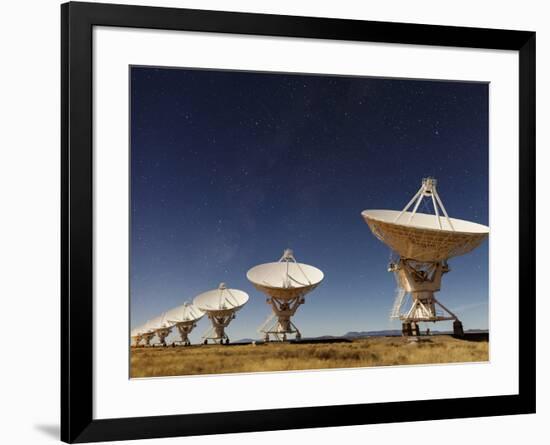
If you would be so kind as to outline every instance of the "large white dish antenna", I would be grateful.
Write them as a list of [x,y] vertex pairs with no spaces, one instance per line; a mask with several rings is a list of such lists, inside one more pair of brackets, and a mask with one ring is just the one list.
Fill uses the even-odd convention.
[[301,339],[301,333],[291,320],[299,306],[305,302],[304,296],[317,287],[324,277],[323,271],[310,265],[299,263],[295,260],[292,249],[286,249],[278,262],[265,263],[251,268],[247,273],[248,280],[260,291],[267,295],[267,302],[272,308],[272,314],[262,325],[258,330],[264,334],[265,341],[270,341],[270,335],[281,341],[285,341],[288,334],[295,334],[297,340]]
[[390,210],[365,210],[361,213],[375,236],[403,258],[429,262],[441,261],[467,253],[479,246],[489,233],[489,227],[468,221],[452,218],[442,218],[438,220],[434,215]]
[[149,320],[143,325],[141,333],[144,334],[148,334],[153,333],[158,329],[158,325],[160,322],[159,317],[156,318],[152,320]]
[[205,314],[205,313],[193,304],[187,302],[182,305],[168,311],[165,315],[165,319],[176,327],[180,335],[180,339],[179,343],[185,346],[190,345],[189,335],[196,326],[196,322],[202,318]]
[[319,269],[310,265],[294,262],[287,261],[283,262],[274,262],[262,264],[251,268],[247,273],[247,277],[258,290],[270,296],[282,299],[293,299],[299,296],[302,296],[316,288],[323,279],[325,274]]
[[166,318],[169,322],[174,324],[192,322],[200,320],[206,313],[193,304],[186,303],[170,310],[166,314]]
[[247,303],[249,297],[247,293],[240,290],[227,288],[222,282],[218,288],[202,293],[194,298],[193,303],[198,309],[204,312],[213,314],[214,315],[235,312],[241,309],[243,305]]
[[225,332],[225,329],[235,317],[235,313],[243,307],[247,302],[249,298],[248,294],[240,290],[228,288],[224,283],[220,283],[219,288],[202,293],[194,298],[193,303],[196,306],[202,311],[208,314],[208,318],[210,319],[212,326],[202,337],[205,344],[210,340],[221,343],[229,343],[229,339]]
[[143,341],[145,346],[149,346],[152,339],[155,335],[162,320],[158,317],[155,319],[147,321],[144,325],[138,327],[133,331],[136,335],[130,335],[136,339],[136,347]]
[[163,314],[155,318],[151,321],[149,325],[150,333],[154,333],[158,338],[161,345],[166,346],[166,339],[169,335],[175,323],[168,320],[165,312]]
[[[398,289],[391,317],[403,320],[403,335],[420,335],[419,322],[453,321],[453,331],[456,336],[464,336],[462,323],[454,313],[443,305],[434,295],[440,291],[443,275],[450,271],[447,260],[453,257],[466,254],[480,245],[489,233],[489,227],[468,221],[450,218],[437,190],[437,180],[432,177],[422,178],[421,186],[402,211],[386,210],[365,210],[361,214],[374,235],[400,256],[389,264],[388,271],[394,273],[398,284]],[[435,215],[416,213],[425,197],[432,203]],[[412,296],[412,305],[406,312],[401,313],[407,293]]]
[[147,326],[150,331],[157,331],[161,329],[168,329],[174,326],[175,323],[168,320],[166,316],[166,312],[149,321]]

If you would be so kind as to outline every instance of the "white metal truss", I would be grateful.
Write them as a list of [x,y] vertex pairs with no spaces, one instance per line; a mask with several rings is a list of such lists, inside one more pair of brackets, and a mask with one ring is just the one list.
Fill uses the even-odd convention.
[[[412,260],[401,259],[397,263],[391,263],[387,271],[394,272],[398,286],[398,290],[390,318],[398,319],[410,328],[411,324],[415,326],[414,331],[418,332],[417,323],[424,322],[454,321],[453,329],[459,325],[462,332],[462,324],[456,315],[436,299],[435,294],[440,289],[442,276],[450,270],[446,262],[420,262]],[[406,295],[411,295],[412,304],[405,313],[401,312]]]
[[188,336],[189,336],[190,332],[196,327],[196,324],[194,320],[190,321],[179,322],[175,325],[177,328],[180,335],[180,339],[177,343],[187,346],[191,344],[191,343]]
[[227,313],[219,314],[215,314],[209,313],[208,316],[211,322],[212,326],[202,335],[202,340],[205,345],[209,340],[211,340],[215,343],[223,344],[225,342],[226,344],[229,343],[229,339],[226,333],[225,334],[225,329],[229,324],[235,317],[235,315],[232,311]]
[[437,192],[437,179],[430,177],[422,178],[422,184],[420,188],[395,219],[393,223],[397,223],[406,211],[414,204],[413,209],[409,216],[408,223],[411,224],[414,217],[422,200],[426,197],[431,199],[439,228],[442,229],[441,218],[439,208],[440,208],[451,230],[455,230],[446,210]]

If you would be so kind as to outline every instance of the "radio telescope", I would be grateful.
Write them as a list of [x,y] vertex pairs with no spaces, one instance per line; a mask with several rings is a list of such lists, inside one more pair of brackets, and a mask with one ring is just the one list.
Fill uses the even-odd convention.
[[131,341],[131,345],[135,347],[139,346],[143,338],[142,331],[141,333],[142,327],[140,326],[131,330],[130,335]]
[[195,297],[193,303],[199,310],[206,313],[211,322],[212,326],[202,337],[204,345],[210,340],[222,344],[229,344],[229,339],[224,330],[235,317],[235,313],[242,308],[249,298],[248,294],[240,290],[227,288],[226,284],[221,282],[218,288],[203,293]]
[[170,322],[167,318],[167,313],[163,313],[163,314],[157,317],[151,321],[150,329],[158,336],[160,345],[166,347],[166,339],[171,332],[174,323]]
[[[361,214],[374,235],[392,249],[400,258],[396,261],[390,263],[388,271],[394,272],[398,285],[398,291],[390,317],[402,320],[403,336],[420,335],[419,322],[453,321],[453,331],[456,336],[463,336],[463,327],[459,318],[436,299],[435,292],[440,291],[442,275],[450,271],[447,261],[453,257],[466,254],[480,245],[489,234],[489,227],[460,219],[450,218],[437,192],[437,181],[434,177],[423,178],[421,187],[402,211],[384,210],[365,210]],[[431,199],[435,214],[416,213],[424,197]],[[412,298],[412,306],[405,312],[401,311],[408,293]],[[408,210],[414,204],[413,210]]]
[[301,333],[291,320],[299,306],[305,302],[304,296],[316,288],[324,277],[323,272],[315,267],[309,265],[296,262],[291,249],[286,249],[278,262],[266,263],[251,268],[247,273],[247,277],[257,289],[268,296],[266,301],[272,308],[272,313],[259,329],[264,335],[265,341],[269,341],[272,334],[278,341],[285,341],[288,334],[295,334],[296,341],[301,339]]
[[135,329],[135,334],[134,338],[136,339],[136,346],[139,346],[139,342],[144,342],[144,346],[151,346],[151,340],[155,337],[156,333],[155,320],[148,320],[144,325],[140,327]]
[[192,304],[187,302],[182,305],[170,310],[166,314],[167,321],[177,328],[181,337],[180,343],[186,346],[191,345],[188,335],[196,326],[196,322],[204,316],[205,313]]

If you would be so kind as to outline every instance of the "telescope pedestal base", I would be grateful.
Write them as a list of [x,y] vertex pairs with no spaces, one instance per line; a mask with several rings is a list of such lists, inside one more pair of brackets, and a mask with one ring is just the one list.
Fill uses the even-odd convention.
[[276,330],[262,331],[264,334],[264,342],[271,342],[271,336],[273,336],[276,341],[285,341],[289,340],[287,335],[295,335],[295,340],[301,340],[301,334],[297,328],[293,324],[294,330],[282,331]]
[[271,305],[273,313],[260,328],[259,331],[264,334],[264,341],[269,343],[272,335],[276,341],[287,341],[287,335],[295,335],[295,340],[301,340],[301,333],[291,320],[299,306],[305,302],[304,297],[299,295],[294,298],[286,299],[271,297],[266,300],[267,304]]
[[229,338],[226,336],[222,337],[210,337],[204,338],[203,336],[203,344],[207,345],[209,340],[213,341],[214,344],[229,344],[230,342]]
[[455,320],[453,323],[453,334],[455,337],[462,338],[464,337],[464,332],[462,322],[458,320]]
[[402,335],[406,337],[411,336],[419,336],[420,334],[420,327],[418,323],[414,322],[409,322],[407,321],[402,323]]
[[264,335],[264,341],[267,342],[271,341],[271,336],[273,336],[276,341],[288,341],[287,335],[295,335],[295,340],[299,341],[302,337],[300,332],[296,326],[289,319],[284,320],[284,324],[279,321],[277,321],[268,328],[260,330]]
[[171,332],[171,329],[159,329],[156,333],[159,339],[159,343],[158,346],[166,347],[167,346],[166,342],[166,338],[168,337]]
[[229,344],[230,340],[224,330],[235,317],[235,313],[231,312],[230,313],[219,315],[207,314],[213,326],[202,336],[203,344],[208,344],[208,340],[212,340],[214,343],[225,344]]
[[188,346],[192,344],[191,343],[188,337],[189,333],[196,327],[196,323],[192,322],[183,322],[176,325],[178,329],[180,336],[180,341],[175,342],[175,343],[180,344],[184,346]]
[[155,334],[153,333],[147,333],[149,334],[144,334],[143,337],[144,347],[150,347],[151,345],[151,340],[154,338]]

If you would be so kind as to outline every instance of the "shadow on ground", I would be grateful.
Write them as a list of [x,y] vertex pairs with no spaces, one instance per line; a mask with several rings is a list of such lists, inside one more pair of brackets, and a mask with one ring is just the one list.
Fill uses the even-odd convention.
[[43,425],[35,425],[35,429],[41,432],[45,435],[55,439],[59,440],[60,436],[60,429],[59,425],[55,424],[45,424]]
[[480,342],[485,342],[489,341],[489,333],[465,333],[463,338],[462,339],[467,341]]

